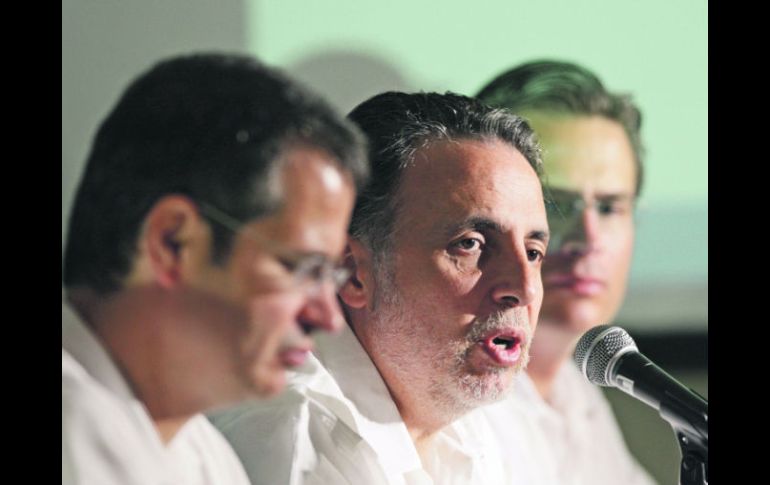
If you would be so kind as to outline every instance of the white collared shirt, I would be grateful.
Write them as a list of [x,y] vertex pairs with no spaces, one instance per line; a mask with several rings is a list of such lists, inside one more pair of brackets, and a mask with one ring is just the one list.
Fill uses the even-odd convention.
[[352,331],[346,326],[339,335],[317,337],[316,355],[311,355],[306,363],[290,376],[287,391],[273,400],[252,403],[209,416],[238,453],[253,484],[378,484],[485,484],[528,483],[509,473],[485,416],[475,411],[449,425],[439,433],[423,463],[381,376]]
[[490,420],[497,422],[509,422],[518,429],[517,433],[504,432],[505,428],[496,428],[496,433],[503,446],[520,446],[522,442],[528,443],[528,451],[533,462],[532,471],[541,475],[540,479],[550,483],[562,485],[651,485],[655,483],[630,454],[609,405],[599,389],[586,380],[572,362],[566,362],[559,371],[553,385],[550,403],[546,402],[539,394],[533,382],[525,372],[517,377],[511,397],[502,402],[487,407],[483,410]]
[[101,485],[105,484],[178,485],[248,485],[248,479],[235,454],[221,435],[202,415],[197,415],[187,421],[166,447],[162,441],[146,408],[135,396],[108,353],[96,337],[64,301],[62,307],[62,484]]

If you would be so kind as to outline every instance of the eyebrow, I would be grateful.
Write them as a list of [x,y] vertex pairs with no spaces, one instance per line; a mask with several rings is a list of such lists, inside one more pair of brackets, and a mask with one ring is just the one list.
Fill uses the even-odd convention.
[[[341,258],[334,258],[327,254],[321,251],[315,250],[298,249],[292,248],[273,240],[263,239],[256,239],[254,240],[266,245],[267,249],[275,253],[275,255],[281,258],[289,259],[293,262],[301,260],[313,258],[325,261],[334,261]],[[248,233],[245,237],[249,237]]]
[[[455,236],[459,232],[469,230],[473,230],[479,232],[496,232],[501,234],[507,231],[497,221],[481,216],[471,216],[456,223],[451,223],[444,226],[442,231],[447,238]],[[549,231],[544,229],[530,231],[527,235],[525,239],[532,239],[548,243],[549,235]]]
[[[563,197],[582,198],[582,194],[576,191],[573,191],[561,189],[544,189],[544,195],[546,199],[546,203],[550,199],[561,196]],[[627,200],[631,201],[635,200],[635,194],[619,192],[617,193],[600,193],[596,195],[596,199],[604,201]]]

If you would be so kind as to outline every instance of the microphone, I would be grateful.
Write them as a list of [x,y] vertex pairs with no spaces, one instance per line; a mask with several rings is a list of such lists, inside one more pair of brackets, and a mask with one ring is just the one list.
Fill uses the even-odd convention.
[[708,450],[708,402],[696,393],[680,383],[638,351],[635,342],[625,330],[617,326],[601,325],[588,330],[580,339],[575,350],[573,357],[582,374],[593,384],[608,387],[615,387],[647,404],[657,410],[662,418],[669,422],[675,430],[685,433],[688,438]]

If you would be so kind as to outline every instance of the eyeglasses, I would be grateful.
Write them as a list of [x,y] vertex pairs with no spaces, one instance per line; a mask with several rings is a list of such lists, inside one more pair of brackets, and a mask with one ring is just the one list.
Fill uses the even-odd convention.
[[[308,254],[288,250],[280,243],[260,235],[253,231],[249,231],[244,234],[264,247],[275,255],[276,259],[291,275],[293,284],[308,290],[318,291],[326,281],[332,281],[336,292],[345,284],[352,273],[349,269],[331,261],[323,254]],[[208,219],[235,233],[240,232],[244,223],[230,216],[212,205],[205,202],[197,201],[202,215]]]
[[546,209],[552,238],[549,246],[557,247],[580,226],[583,214],[587,210],[594,210],[597,216],[596,221],[599,229],[603,232],[609,232],[627,227],[632,223],[636,202],[634,197],[622,195],[615,195],[603,197],[597,197],[591,200],[587,200],[577,193],[555,189],[551,189],[547,194]]
[[625,197],[609,197],[591,201],[587,201],[578,195],[568,195],[564,193],[552,194],[546,202],[546,207],[549,217],[559,220],[565,220],[574,218],[587,208],[595,208],[600,216],[604,216],[612,214],[620,214],[631,213],[634,208],[634,201]]

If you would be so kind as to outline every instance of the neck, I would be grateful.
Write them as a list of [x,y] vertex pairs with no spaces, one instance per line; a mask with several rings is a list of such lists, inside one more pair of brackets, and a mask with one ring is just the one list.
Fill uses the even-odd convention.
[[436,433],[428,434],[421,434],[410,428],[408,428],[412,439],[414,443],[417,452],[424,464],[424,458],[428,453],[433,443]]
[[567,364],[575,345],[576,341],[580,334],[563,328],[557,324],[541,320],[537,329],[537,337],[533,339],[531,358],[527,368],[527,372],[539,394],[545,401],[549,402],[553,385],[558,374],[562,367]]
[[369,335],[354,317],[351,327],[361,344],[368,354],[382,378],[417,449],[420,454],[429,447],[438,432],[459,417],[456,413],[443,412],[442,406],[438,405],[435,398],[427,391],[430,387],[430,383],[425,381],[424,377],[415,373],[406,371],[389,359],[386,351],[382,351],[374,341],[377,340],[381,345],[383,339],[375,335]]
[[418,449],[430,444],[435,436],[445,427],[449,425],[456,418],[443,416],[436,410],[434,406],[426,406],[425,403],[430,401],[428,397],[421,399],[401,399],[394,397],[397,407],[413,441]]
[[435,405],[424,405],[431,402],[430,396],[417,396],[413,393],[400,393],[398,398],[392,388],[388,386],[405,424],[419,455],[423,461],[428,453],[436,437],[441,430],[453,422],[458,416],[442,415]]
[[185,386],[179,386],[179,376],[171,372],[168,361],[171,353],[160,317],[151,309],[158,307],[144,293],[128,290],[105,296],[99,295],[90,290],[79,290],[68,291],[68,299],[73,307],[92,330],[111,358],[136,397],[144,404],[164,443],[168,443],[191,416],[202,410],[185,392]]

